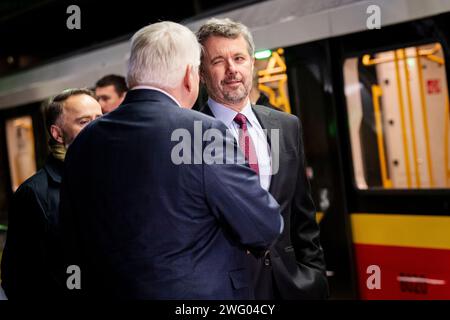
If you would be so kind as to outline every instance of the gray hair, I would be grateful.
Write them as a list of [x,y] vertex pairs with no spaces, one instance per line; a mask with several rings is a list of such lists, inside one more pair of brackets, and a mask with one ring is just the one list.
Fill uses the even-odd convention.
[[247,43],[249,55],[252,57],[254,56],[255,47],[254,43],[253,38],[248,28],[243,24],[239,22],[235,22],[228,18],[222,19],[212,18],[200,27],[196,34],[197,38],[201,45],[204,45],[208,38],[212,36],[219,36],[231,39],[237,39],[241,34]]
[[127,80],[128,87],[130,88],[140,85],[147,85],[162,88],[174,88],[180,84],[185,73],[187,65],[192,65],[193,72],[198,72],[200,61],[201,47],[196,38],[193,32],[186,27],[174,22],[165,21],[152,24],[141,29],[134,34],[131,41],[131,51],[128,63]]

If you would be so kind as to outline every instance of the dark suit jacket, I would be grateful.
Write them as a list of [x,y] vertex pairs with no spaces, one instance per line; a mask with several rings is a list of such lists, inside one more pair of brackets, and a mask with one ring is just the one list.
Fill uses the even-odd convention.
[[60,186],[63,166],[62,162],[50,156],[44,167],[26,181],[18,188],[13,197],[12,206],[9,212],[7,237],[3,254],[1,267],[2,283],[5,293],[9,299],[18,299],[22,298],[43,299],[58,297],[63,291],[58,281],[59,277],[57,271],[61,261],[60,242],[57,229]]
[[[243,164],[175,164],[171,156],[200,154],[212,144],[191,142],[183,152],[179,149],[181,137],[187,135],[201,139],[203,131],[213,128],[222,135],[226,127],[219,121],[195,111],[180,108],[166,95],[155,90],[140,89],[129,91],[123,104],[117,109],[93,122],[82,131],[68,150],[61,194],[61,222],[68,254],[66,262],[81,266],[82,292],[85,296],[142,299],[252,299],[252,292],[245,250],[268,248],[279,234],[281,223],[278,205],[269,193],[260,188],[256,174]],[[242,153],[238,153],[232,160],[244,162]],[[233,144],[233,138],[225,142]]]
[[[270,250],[270,257],[272,268],[272,273],[280,298],[287,299],[322,299],[328,297],[328,285],[324,258],[319,239],[319,228],[315,219],[316,213],[310,192],[310,185],[305,173],[305,159],[303,145],[301,123],[296,116],[272,109],[264,106],[254,105],[252,108],[263,129],[268,130],[268,141],[271,146],[271,157],[273,162],[279,159],[279,172],[272,176],[269,191],[280,205],[284,222],[284,231]],[[270,129],[279,129],[279,149],[275,147],[274,142],[270,140]],[[202,111],[206,114],[214,116],[207,104]]]

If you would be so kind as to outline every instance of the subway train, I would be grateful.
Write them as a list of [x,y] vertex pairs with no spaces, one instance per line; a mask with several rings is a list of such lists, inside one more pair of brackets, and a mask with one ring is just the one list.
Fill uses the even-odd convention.
[[[258,88],[272,106],[297,115],[302,121],[308,173],[316,206],[332,299],[450,299],[450,135],[448,85],[450,50],[450,0],[389,0],[366,1],[271,0],[255,3],[230,11],[215,12],[214,17],[226,17],[245,23],[252,31],[257,49],[256,60]],[[42,105],[47,98],[68,87],[91,87],[105,74],[124,74],[130,41],[125,40],[88,50],[24,71],[0,78],[0,250],[3,245],[7,223],[7,212],[12,194],[19,184],[43,165],[47,154]],[[201,15],[182,22],[194,31],[212,15]],[[206,98],[201,93],[197,106]]]

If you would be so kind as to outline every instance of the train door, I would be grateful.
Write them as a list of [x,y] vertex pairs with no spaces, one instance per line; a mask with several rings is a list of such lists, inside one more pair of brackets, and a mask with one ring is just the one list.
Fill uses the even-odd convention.
[[378,30],[363,32],[332,40],[334,88],[338,118],[338,130],[340,134],[346,196],[350,217],[359,295],[363,299],[450,299],[450,155],[450,138],[448,88],[450,54],[449,49],[449,13],[434,17],[387,27]]
[[335,117],[329,107],[331,96],[329,91],[330,81],[324,64],[326,52],[322,43],[308,45],[260,51],[255,54],[255,76],[254,85],[259,91],[256,96],[252,90],[251,98],[253,103],[263,104],[297,115],[302,121],[304,137],[304,145],[307,161],[307,172],[312,185],[312,194],[318,211],[317,216],[321,230],[321,242],[324,250],[327,267],[327,273],[330,284],[332,298],[353,298],[355,291],[352,285],[351,259],[348,226],[342,200],[343,199],[339,165],[332,155],[337,152]]

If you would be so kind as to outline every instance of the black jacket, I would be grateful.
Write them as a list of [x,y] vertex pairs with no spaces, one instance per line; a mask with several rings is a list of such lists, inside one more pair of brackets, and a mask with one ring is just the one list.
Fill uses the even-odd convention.
[[[279,148],[277,149],[271,140],[270,132],[268,132],[268,141],[271,146],[272,167],[279,165],[279,171],[272,176],[269,191],[280,205],[284,222],[284,231],[270,250],[271,267],[269,266],[256,271],[255,296],[260,299],[266,299],[271,298],[263,293],[267,288],[265,282],[273,278],[275,285],[275,298],[290,299],[322,299],[327,298],[329,294],[323,250],[320,244],[319,229],[315,219],[316,211],[311,195],[309,182],[306,176],[301,121],[295,116],[263,106],[255,105],[252,108],[263,129],[269,130],[274,129],[279,129]],[[202,113],[214,116],[207,105],[203,108]],[[269,279],[264,273],[273,273]],[[264,264],[264,260],[260,259],[260,264]],[[280,160],[275,164],[276,159]]]
[[57,231],[60,185],[63,162],[50,156],[45,166],[21,185],[14,194],[11,208],[9,212],[7,236],[1,266],[2,286],[8,299],[25,298],[41,299],[58,296],[60,292],[60,286],[56,276],[60,258],[59,239]]

